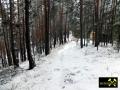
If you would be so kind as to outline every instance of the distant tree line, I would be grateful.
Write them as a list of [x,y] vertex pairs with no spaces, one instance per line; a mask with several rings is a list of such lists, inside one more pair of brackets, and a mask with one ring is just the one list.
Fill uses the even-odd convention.
[[82,49],[85,45],[87,46],[88,41],[90,38],[91,35],[92,37],[93,44],[96,48],[97,46],[97,51],[100,44],[101,46],[103,45],[105,46],[109,44],[107,43],[111,43],[113,46],[116,42],[116,46],[119,52],[120,46],[120,30],[119,32],[120,26],[120,7],[120,1],[118,0],[79,0],[79,2],[77,1],[75,1],[79,3],[74,3],[74,13],[71,17],[73,18],[70,23],[72,23],[71,26],[72,27],[71,30],[73,31],[73,35],[78,38],[80,38],[80,45]]

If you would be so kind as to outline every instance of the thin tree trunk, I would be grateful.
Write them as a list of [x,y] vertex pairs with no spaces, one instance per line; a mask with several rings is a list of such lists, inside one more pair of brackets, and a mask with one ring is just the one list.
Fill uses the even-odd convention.
[[95,48],[96,46],[98,51],[99,40],[98,42],[98,39],[99,34],[98,29],[99,25],[98,24],[98,14],[99,4],[99,0],[95,0],[95,36],[96,34],[95,39]]
[[80,37],[81,41],[80,42],[81,48],[83,48],[83,0],[80,0]]

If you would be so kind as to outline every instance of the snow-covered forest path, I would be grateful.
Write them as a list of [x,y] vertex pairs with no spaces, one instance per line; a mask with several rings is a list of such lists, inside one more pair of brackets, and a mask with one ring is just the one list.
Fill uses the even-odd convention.
[[[39,59],[38,58],[37,65],[33,70],[29,71],[27,71],[13,78],[13,80],[7,84],[2,86],[0,86],[0,90],[105,90],[103,89],[99,89],[98,84],[98,78],[101,77],[107,76],[108,77],[114,76],[115,77],[120,77],[120,53],[118,53],[111,47],[100,47],[98,52],[95,47],[90,44],[88,47],[84,47],[82,50],[78,44],[77,46],[75,41],[72,41],[60,47],[53,50],[49,56]],[[120,90],[120,88],[115,89],[111,89],[109,88],[106,90]],[[20,66],[23,67],[25,66],[27,62]]]

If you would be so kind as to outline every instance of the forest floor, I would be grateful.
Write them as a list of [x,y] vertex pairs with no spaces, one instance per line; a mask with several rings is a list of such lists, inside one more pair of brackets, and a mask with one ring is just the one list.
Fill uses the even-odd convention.
[[[23,72],[13,78],[12,81],[11,81],[6,84],[0,86],[0,90],[105,90],[103,87],[103,89],[99,88],[98,84],[99,82],[98,81],[99,77],[118,77],[119,81],[119,87],[120,85],[120,53],[119,53],[113,49],[110,45],[107,47],[99,47],[99,48],[98,52],[95,47],[94,47],[90,42],[88,47],[84,47],[82,50],[79,45],[77,45],[75,41],[72,40],[66,44],[57,48],[53,50],[52,50],[51,54],[46,57],[40,58],[40,60],[38,56],[35,57],[39,59],[37,60],[36,61],[37,65],[34,69],[29,71],[29,70]],[[27,68],[28,66],[28,62],[24,62],[26,63],[21,64],[22,69],[23,68]],[[120,87],[116,88],[118,89],[109,89],[111,88],[105,89],[108,90],[120,90]]]

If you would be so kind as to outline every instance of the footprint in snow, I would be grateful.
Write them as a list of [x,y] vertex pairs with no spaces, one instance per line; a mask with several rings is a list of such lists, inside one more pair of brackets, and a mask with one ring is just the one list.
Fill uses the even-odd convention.
[[70,72],[72,73],[68,73],[65,77],[69,77],[74,76],[77,74]]
[[64,83],[67,84],[72,84],[76,82],[74,81],[73,78],[76,74],[71,72],[65,75]]
[[61,88],[64,89],[66,87],[64,86]]
[[89,70],[87,65],[86,67],[85,65],[84,70],[88,71]]
[[59,68],[55,68],[54,71],[60,71],[60,69]]
[[52,80],[50,79],[52,78],[48,78],[48,81]]
[[66,79],[63,81],[67,84],[73,84],[73,80],[70,78]]
[[71,76],[75,76],[75,73],[70,73]]
[[78,73],[78,75],[81,71],[80,70],[75,73]]

